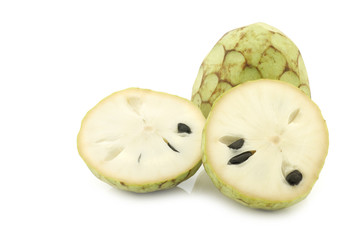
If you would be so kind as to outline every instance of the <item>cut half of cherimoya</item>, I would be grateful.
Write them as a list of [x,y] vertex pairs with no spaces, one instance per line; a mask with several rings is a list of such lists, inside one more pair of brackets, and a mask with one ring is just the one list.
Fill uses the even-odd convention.
[[276,80],[262,80],[251,81],[235,87],[222,95],[216,102],[207,120],[204,131],[203,140],[204,155],[203,160],[205,169],[215,185],[227,196],[249,207],[267,209],[277,209],[289,206],[305,198],[318,178],[327,154],[329,142],[327,126],[318,106],[306,95],[302,91],[287,83]]
[[205,120],[200,110],[190,101],[173,95],[137,88],[132,88],[114,93],[101,101],[87,113],[82,122],[77,140],[78,152],[95,176],[108,183],[121,189],[137,192],[148,192],[170,188],[189,178],[197,171],[201,164],[201,136]]

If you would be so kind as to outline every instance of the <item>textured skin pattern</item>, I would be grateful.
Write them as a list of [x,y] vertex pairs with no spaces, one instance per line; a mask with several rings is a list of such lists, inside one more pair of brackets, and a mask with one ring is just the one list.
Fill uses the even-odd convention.
[[181,174],[180,175],[173,179],[166,180],[162,182],[143,184],[145,185],[137,185],[120,181],[116,179],[112,179],[103,175],[88,165],[88,167],[93,174],[99,179],[107,183],[112,186],[120,189],[139,193],[143,193],[156,191],[168,189],[172,188],[176,186],[183,181],[187,180],[189,178],[195,174],[201,165],[201,160],[191,169]]
[[206,118],[214,102],[222,93],[237,85],[247,81],[260,79],[264,78],[284,81],[292,84],[300,89],[310,97],[309,81],[304,63],[299,50],[293,42],[277,29],[263,23],[258,23],[233,30],[225,34],[216,44],[204,60],[200,67],[197,77],[193,86],[192,96],[192,100],[201,110]]

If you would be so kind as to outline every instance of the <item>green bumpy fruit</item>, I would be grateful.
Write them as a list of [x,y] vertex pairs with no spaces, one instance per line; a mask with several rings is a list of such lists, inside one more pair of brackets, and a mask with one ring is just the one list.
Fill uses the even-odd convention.
[[302,57],[299,50],[294,43],[279,30],[264,23],[257,23],[233,30],[225,34],[216,44],[206,57],[201,65],[192,90],[192,100],[201,110],[205,117],[207,117],[215,100],[224,92],[237,85],[245,82],[264,78],[268,79],[279,80],[289,83],[297,87],[310,97],[310,91],[307,73]]

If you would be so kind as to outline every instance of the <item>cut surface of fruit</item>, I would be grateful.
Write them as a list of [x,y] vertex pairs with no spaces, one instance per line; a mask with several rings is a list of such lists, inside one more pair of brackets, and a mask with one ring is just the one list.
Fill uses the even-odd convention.
[[203,138],[204,155],[203,159],[204,167],[214,183],[225,195],[251,207],[269,209],[277,209],[292,205],[304,198],[310,191],[318,177],[324,163],[328,150],[329,139],[326,123],[317,105],[299,89],[289,84],[276,80],[269,80],[263,79],[245,83],[234,88],[223,94],[216,102],[206,122]]
[[130,88],[113,94],[105,98],[86,114],[82,122],[78,137],[78,152],[93,173],[102,180],[123,189],[138,192],[148,192],[172,187],[193,175],[201,164],[201,134],[205,120],[200,110],[188,100],[173,95],[137,88]]

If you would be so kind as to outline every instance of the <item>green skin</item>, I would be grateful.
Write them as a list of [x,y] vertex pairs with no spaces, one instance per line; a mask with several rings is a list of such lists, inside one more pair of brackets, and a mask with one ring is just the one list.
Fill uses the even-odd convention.
[[88,165],[88,167],[93,174],[99,179],[107,183],[112,186],[120,189],[139,193],[143,193],[156,191],[168,189],[172,188],[176,186],[183,181],[184,181],[194,175],[197,171],[201,165],[201,159],[193,168],[179,175],[173,179],[165,180],[161,182],[149,183],[144,185],[140,185],[128,183],[115,179],[106,176],[101,174],[93,168],[92,167]]
[[310,97],[310,91],[308,78],[305,66],[300,52],[294,43],[279,30],[264,23],[257,23],[233,30],[225,34],[216,44],[206,57],[201,65],[192,90],[192,100],[201,110],[205,117],[207,117],[215,100],[224,92],[237,85],[245,82],[264,78],[285,81],[297,87]]

